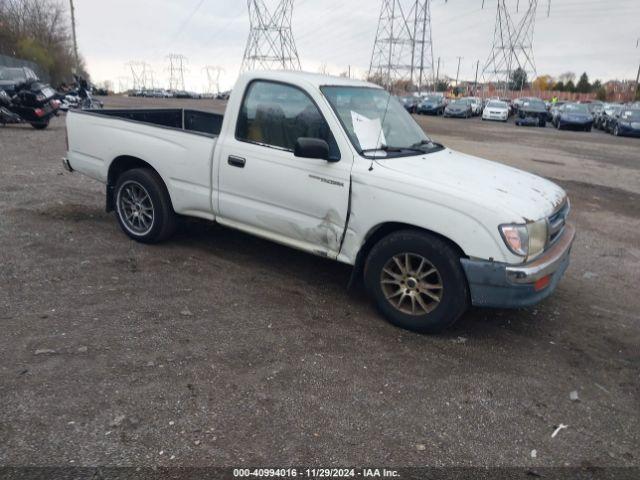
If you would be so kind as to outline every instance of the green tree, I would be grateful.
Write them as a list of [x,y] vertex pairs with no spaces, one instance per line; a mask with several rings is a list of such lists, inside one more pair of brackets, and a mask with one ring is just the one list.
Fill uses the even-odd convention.
[[564,83],[561,81],[559,81],[555,83],[553,87],[553,90],[558,91],[564,91],[565,87]]
[[526,71],[519,67],[511,73],[509,81],[509,89],[513,91],[520,90],[524,89],[527,85],[527,80],[528,80]]
[[592,84],[592,91],[594,91],[598,92],[602,87],[602,82],[599,80],[595,80]]
[[439,92],[446,92],[449,88],[450,87],[449,83],[445,80],[438,80],[436,84],[436,91]]
[[606,101],[607,99],[607,93],[605,88],[601,86],[597,91],[596,96],[597,99],[601,101]]
[[564,90],[568,92],[572,92],[572,93],[576,91],[576,88],[573,82],[574,81],[569,80],[565,85],[565,86]]
[[581,93],[590,93],[592,88],[590,83],[586,72],[584,72],[580,77],[580,78],[576,86],[576,92]]

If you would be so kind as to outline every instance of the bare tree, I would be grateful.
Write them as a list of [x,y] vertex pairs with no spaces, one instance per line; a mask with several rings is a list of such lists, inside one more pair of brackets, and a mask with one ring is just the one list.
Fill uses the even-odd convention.
[[0,0],[0,53],[36,62],[51,78],[52,83],[56,84],[61,82],[71,80],[71,73],[77,73],[87,76],[82,61],[80,65],[81,72],[75,72],[75,61],[70,36],[67,10],[59,0]]

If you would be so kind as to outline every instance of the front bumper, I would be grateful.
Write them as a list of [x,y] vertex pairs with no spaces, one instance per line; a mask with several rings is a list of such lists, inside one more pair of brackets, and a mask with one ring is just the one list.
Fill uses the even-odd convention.
[[444,115],[448,117],[459,118],[463,118],[469,115],[469,112],[463,111],[449,111],[445,110]]
[[575,229],[571,224],[567,224],[561,237],[542,255],[528,263],[516,265],[481,260],[461,259],[462,265],[465,271],[470,289],[472,304],[476,306],[504,308],[516,308],[536,304],[553,293],[569,264],[571,248],[575,237]]

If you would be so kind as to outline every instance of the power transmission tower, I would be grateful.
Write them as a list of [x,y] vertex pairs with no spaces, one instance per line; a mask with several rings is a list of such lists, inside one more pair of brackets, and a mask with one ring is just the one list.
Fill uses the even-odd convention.
[[145,62],[137,61],[129,61],[125,66],[129,69],[131,73],[132,83],[132,88],[135,90],[147,90],[148,77],[147,70],[148,66]]
[[491,52],[483,68],[482,75],[485,81],[494,83],[499,92],[505,93],[509,87],[509,83],[513,72],[520,69],[526,73],[529,78],[533,78],[537,75],[533,51],[533,42],[536,16],[539,0],[527,0],[527,7],[521,15],[519,21],[514,22],[514,18],[519,12],[519,2],[516,6],[517,12],[510,11],[506,0],[497,0],[497,10],[493,41]]
[[395,82],[404,81],[421,90],[426,82],[435,82],[434,75],[434,63],[431,25],[430,0],[383,0],[379,18],[377,31],[369,71],[369,77],[378,81],[390,89]]
[[224,72],[224,69],[218,66],[205,66],[203,69],[207,78],[207,93],[212,94],[216,94],[220,93],[220,86],[219,82],[221,73]]
[[247,0],[250,23],[250,30],[244,54],[241,71],[256,70],[286,69],[291,70],[300,70],[301,66],[292,31],[293,0],[280,0],[274,10],[270,11],[263,0]]
[[118,78],[117,76],[118,86],[118,92],[120,93],[124,92],[128,90],[129,78],[130,77],[124,76],[119,76]]
[[170,54],[166,57],[170,64],[168,68],[169,74],[169,91],[185,91],[185,86],[184,76],[185,70],[185,64],[187,63],[187,59],[184,55],[178,54]]

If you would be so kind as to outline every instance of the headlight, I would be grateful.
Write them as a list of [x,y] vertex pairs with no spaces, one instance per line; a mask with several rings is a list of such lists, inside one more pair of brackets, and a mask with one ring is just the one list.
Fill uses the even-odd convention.
[[499,227],[500,232],[508,248],[516,255],[524,257],[532,258],[543,252],[547,242],[547,223],[546,218],[538,221],[525,224],[506,224]]

